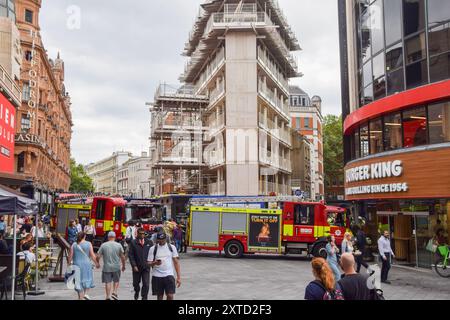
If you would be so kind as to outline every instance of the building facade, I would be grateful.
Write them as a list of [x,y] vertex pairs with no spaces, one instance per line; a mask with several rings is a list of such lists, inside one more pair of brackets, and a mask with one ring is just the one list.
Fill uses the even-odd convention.
[[109,157],[101,160],[95,163],[90,164],[86,166],[86,173],[93,181],[94,188],[95,192],[112,195],[115,195],[119,193],[118,190],[119,168],[126,162],[132,158],[132,154],[129,152],[119,151],[121,152],[115,152]]
[[19,30],[22,50],[21,58],[22,62],[20,86],[22,93],[22,102],[16,113],[15,158],[15,171],[26,176],[30,177],[30,184],[25,192],[47,206],[46,210],[51,206],[55,192],[68,191],[70,184],[70,147],[73,125],[72,121],[70,97],[65,88],[64,79],[65,73],[63,60],[58,56],[56,60],[49,59],[40,35],[39,16],[41,5],[41,0],[15,0],[15,11],[16,23]]
[[430,268],[434,255],[426,250],[427,243],[441,228],[447,243],[450,222],[450,2],[438,0],[402,0],[350,1],[339,0],[339,7],[342,78],[342,95],[344,126],[346,199],[353,202],[356,212],[367,219],[367,232],[376,238],[381,230],[390,230],[392,237],[392,242],[397,260],[408,265]]
[[312,188],[314,183],[312,179],[312,175],[313,171],[311,167],[311,161],[313,153],[313,144],[308,138],[302,135],[296,130],[292,129],[292,134],[292,173],[291,184],[292,192],[295,196],[297,192],[301,191],[304,198],[309,200],[313,197]]
[[20,42],[20,34],[15,22],[15,5],[13,1],[4,1],[4,3],[0,3],[0,184],[15,185],[16,180],[22,180],[14,173],[14,160],[16,120],[17,109],[21,103],[20,78],[20,69],[22,62],[22,52]]
[[321,98],[317,96],[310,98],[299,86],[289,86],[290,95],[289,100],[292,128],[309,139],[312,145],[311,168],[311,179],[312,183],[310,197],[313,200],[323,200],[325,192],[324,189],[324,177],[323,154],[323,117],[321,111]]
[[128,168],[128,193],[134,198],[138,198],[143,199],[148,198],[152,196],[150,183],[151,171],[151,163],[150,158],[146,152],[142,152],[141,157],[134,157],[126,162],[125,164]]
[[204,150],[206,164],[205,173],[209,194],[224,195],[248,195],[291,194],[291,154],[292,146],[290,130],[288,79],[300,76],[295,58],[291,53],[301,49],[297,40],[275,0],[232,1],[214,0],[201,4],[201,12],[197,18],[183,53],[190,59],[180,80],[194,86],[196,94],[209,97],[209,102],[202,115],[202,121],[208,129]]

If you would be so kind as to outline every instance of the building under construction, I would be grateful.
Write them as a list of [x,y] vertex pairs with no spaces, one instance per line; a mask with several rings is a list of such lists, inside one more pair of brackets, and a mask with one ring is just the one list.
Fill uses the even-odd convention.
[[184,55],[190,58],[180,79],[185,85],[178,89],[162,86],[158,89],[152,109],[152,135],[156,194],[178,192],[244,196],[277,194],[291,195],[291,159],[292,145],[290,129],[289,100],[289,78],[301,76],[292,52],[300,50],[299,44],[275,0],[257,0],[239,1],[209,0],[201,5],[201,9],[185,47]]
[[186,86],[177,87],[162,83],[156,92],[154,102],[150,109],[152,116],[151,132],[152,176],[155,182],[155,194],[190,193],[194,194],[202,192],[203,182],[202,172],[205,166],[202,155],[202,137],[206,129],[202,124],[202,114],[209,101],[208,97],[196,95],[192,86]]

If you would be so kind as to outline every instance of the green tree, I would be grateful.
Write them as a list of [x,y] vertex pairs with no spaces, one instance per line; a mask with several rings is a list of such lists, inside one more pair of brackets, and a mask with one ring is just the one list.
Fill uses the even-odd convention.
[[89,177],[81,164],[77,164],[75,160],[71,158],[71,181],[70,192],[81,193],[86,193],[94,191],[93,182],[91,178]]
[[335,179],[338,178],[342,181],[343,175],[344,162],[343,149],[343,135],[342,116],[328,115],[324,119],[323,134],[324,156],[324,169],[325,181],[331,182],[331,179]]

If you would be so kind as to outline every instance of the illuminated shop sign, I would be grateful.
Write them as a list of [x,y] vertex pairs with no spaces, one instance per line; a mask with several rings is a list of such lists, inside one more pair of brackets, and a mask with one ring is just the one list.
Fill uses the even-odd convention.
[[[402,176],[403,172],[403,163],[399,159],[394,161],[380,162],[353,168],[346,170],[346,183],[350,183],[398,177]],[[408,184],[405,182],[400,182],[398,183],[376,184],[359,186],[346,188],[345,192],[347,196],[355,195],[368,194],[393,193],[404,192],[408,192]]]

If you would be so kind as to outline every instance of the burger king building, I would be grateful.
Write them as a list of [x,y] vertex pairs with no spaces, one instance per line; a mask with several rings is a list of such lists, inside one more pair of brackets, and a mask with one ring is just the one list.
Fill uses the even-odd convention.
[[381,231],[390,230],[393,248],[398,263],[420,268],[431,268],[435,255],[426,250],[427,244],[440,231],[440,241],[449,244],[450,216],[450,1],[432,0],[339,0],[340,38],[342,82],[342,103],[344,124],[345,188],[346,199],[352,203],[355,214],[364,217],[366,221],[365,231],[374,241]]

